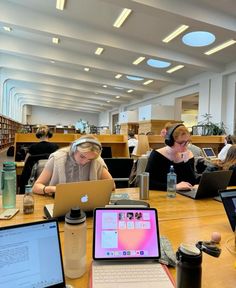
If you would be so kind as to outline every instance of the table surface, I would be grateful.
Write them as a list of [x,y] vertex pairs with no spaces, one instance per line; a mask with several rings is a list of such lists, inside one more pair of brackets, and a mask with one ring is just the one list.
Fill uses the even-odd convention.
[[[179,195],[172,199],[166,199],[166,192],[154,191],[150,191],[150,198],[149,202],[151,207],[155,207],[158,212],[160,234],[167,237],[171,242],[175,252],[181,243],[195,243],[200,240],[210,240],[212,232],[219,231],[222,238],[220,245],[222,252],[219,258],[212,257],[204,253],[202,268],[203,273],[202,280],[202,287],[213,288],[232,288],[236,287],[236,252],[234,246],[234,236],[225,213],[222,203],[216,201],[211,199],[195,200]],[[16,207],[20,209],[20,212],[10,220],[0,220],[0,226],[4,226],[34,221],[38,221],[44,219],[43,210],[44,205],[53,202],[53,199],[35,194],[35,210],[34,214],[24,215],[22,207],[23,199],[23,195],[17,195],[17,202]],[[79,279],[66,279],[67,283],[77,287],[83,288],[88,287],[89,272],[92,259],[92,233],[93,227],[92,216],[87,219],[87,271],[84,276]],[[138,199],[138,188],[115,189],[119,193],[124,192],[129,193],[131,199]],[[60,221],[59,226],[63,254],[64,234],[64,223]],[[170,271],[175,279],[176,272],[174,268],[170,268]],[[235,251],[234,253],[229,251],[228,247]]]

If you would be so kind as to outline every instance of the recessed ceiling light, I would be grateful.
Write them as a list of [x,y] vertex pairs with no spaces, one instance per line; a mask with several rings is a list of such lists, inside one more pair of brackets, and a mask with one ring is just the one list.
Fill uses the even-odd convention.
[[106,85],[101,86],[104,88],[105,88],[109,87]]
[[118,74],[114,77],[117,79],[120,79],[122,76],[122,74]]
[[147,81],[143,83],[143,85],[147,85],[153,82],[153,80],[147,80]]
[[137,65],[141,63],[145,58],[146,57],[139,57],[131,64],[136,65]]
[[100,94],[98,93],[100,92],[95,92],[96,95]]
[[3,26],[3,29],[8,32],[11,32],[12,30],[12,28],[7,26]]
[[121,97],[117,95],[115,98],[118,99]]
[[56,5],[56,9],[60,10],[64,10],[65,6],[65,4],[66,0],[57,0]]
[[55,37],[54,38],[53,36],[52,41],[54,44],[59,44],[60,40],[59,38]]
[[170,73],[169,74],[174,72],[178,70],[183,68],[185,66],[183,65],[178,65],[166,71],[166,73]]
[[56,62],[54,60],[50,60],[50,63],[54,64]]
[[219,51],[226,48],[227,47],[232,45],[236,43],[236,40],[232,39],[219,45],[215,47],[210,50],[205,52],[204,54],[209,55],[210,55]]
[[99,47],[98,47],[95,52],[96,55],[101,55],[103,53],[104,49],[105,48]]
[[148,59],[147,62],[148,65],[155,68],[165,68],[170,66],[171,64],[170,62],[162,61],[154,59]]
[[90,68],[86,67],[85,66],[84,71],[88,72],[89,70],[90,72]]
[[127,93],[132,93],[133,91],[134,90],[131,89],[127,90]]
[[162,40],[164,43],[168,43],[169,42],[173,39],[179,35],[184,31],[190,27],[186,25],[182,25],[174,31]]
[[110,103],[110,100],[105,101],[108,103]]
[[141,77],[140,77],[127,75],[126,78],[133,81],[141,81],[145,79]]
[[123,87],[119,87],[115,86],[114,88],[118,90],[124,90],[124,88]]
[[182,41],[185,45],[193,47],[201,47],[206,46],[212,44],[215,40],[216,39],[215,35],[209,32],[205,31],[195,31],[186,34],[182,37]]
[[120,28],[121,26],[127,18],[131,12],[133,10],[126,8],[125,7],[114,23],[113,26],[117,28]]

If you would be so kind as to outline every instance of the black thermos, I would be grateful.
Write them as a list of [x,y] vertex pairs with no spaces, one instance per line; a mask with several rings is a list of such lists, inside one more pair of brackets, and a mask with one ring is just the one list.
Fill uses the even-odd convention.
[[201,266],[202,260],[202,253],[195,245],[185,244],[181,244],[176,253],[177,261],[177,288],[201,288],[201,278],[202,270]]

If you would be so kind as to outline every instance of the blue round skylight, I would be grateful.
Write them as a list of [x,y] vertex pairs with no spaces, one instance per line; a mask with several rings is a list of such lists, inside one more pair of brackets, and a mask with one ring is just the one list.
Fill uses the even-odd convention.
[[164,61],[162,61],[154,59],[148,59],[147,62],[148,65],[155,68],[165,68],[170,66],[171,64],[171,63]]
[[196,32],[192,32],[185,34],[182,38],[182,42],[186,45],[194,47],[199,47],[206,46],[212,44],[215,40],[216,39],[215,35],[209,32],[203,31],[194,31]]
[[127,75],[126,78],[133,81],[141,81],[145,79],[141,77],[140,77]]

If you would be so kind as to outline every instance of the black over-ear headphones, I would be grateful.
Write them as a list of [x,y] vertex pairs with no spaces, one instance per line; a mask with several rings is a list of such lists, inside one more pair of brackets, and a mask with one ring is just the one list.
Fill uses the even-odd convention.
[[183,126],[185,125],[182,124],[178,124],[174,125],[175,126],[169,128],[165,137],[165,144],[171,147],[173,146],[175,141],[174,142],[173,133],[178,127]]
[[89,143],[97,145],[99,147],[100,151],[102,150],[102,146],[101,145],[97,140],[88,138],[81,138],[83,139],[79,139],[73,142],[71,147],[71,151],[72,153],[76,152],[77,146],[78,146],[85,143]]
[[[39,128],[36,133],[36,137],[39,139],[43,137],[52,138],[53,134],[48,128],[44,127],[40,128]],[[47,129],[47,133],[46,131]]]

